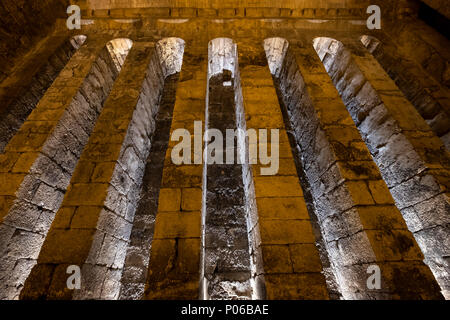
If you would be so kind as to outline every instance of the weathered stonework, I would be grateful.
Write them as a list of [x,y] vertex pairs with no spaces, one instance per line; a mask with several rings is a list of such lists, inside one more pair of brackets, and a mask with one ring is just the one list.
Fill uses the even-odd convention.
[[[154,233],[151,245],[150,258],[144,299],[197,299],[199,295],[200,239],[201,229],[202,187],[202,165],[198,164],[177,165],[172,162],[171,157],[172,149],[177,142],[171,140],[166,153],[159,197],[158,210],[154,227]],[[190,133],[194,133],[194,119],[203,123],[205,106],[207,58],[203,49],[193,47],[187,44],[177,89],[170,133],[179,128],[187,129]],[[195,153],[190,157],[194,159]]]
[[[248,58],[251,54],[245,50],[241,53],[244,61],[240,64],[246,123],[247,129],[256,129],[279,130],[279,170],[275,176],[266,176],[261,173],[262,164],[252,165],[251,170],[247,173],[251,184],[248,188],[249,214],[248,221],[251,243],[251,251],[254,262],[254,276],[256,284],[262,286],[260,298],[280,300],[287,299],[293,300],[302,299],[328,299],[328,290],[322,270],[322,266],[318,251],[315,245],[316,241],[294,161],[282,114],[262,43],[258,45],[255,58]],[[267,141],[268,150],[271,150],[272,141]]]
[[[241,151],[235,137],[233,147],[227,146],[227,129],[236,130],[238,126],[236,98],[239,94],[240,86],[236,45],[230,38],[219,38],[210,41],[209,48],[208,95],[207,121],[206,130],[219,130],[222,134],[221,142],[223,147],[223,151],[212,151],[205,145],[205,171],[204,216],[202,250],[203,262],[203,298],[208,299],[248,299],[252,296],[249,248],[244,197],[244,190],[242,165],[237,162]],[[225,162],[231,153],[233,160],[232,165]],[[223,163],[212,163],[211,156]],[[217,137],[211,137],[211,142],[217,143]]]
[[[43,51],[52,52],[52,56],[48,57],[48,62],[38,69],[30,80],[25,77],[30,74],[30,69],[33,70],[32,66],[26,65],[15,73],[21,74],[13,81],[3,81],[1,89],[2,97],[0,98],[3,105],[0,116],[0,152],[3,151],[8,142],[20,128],[25,120],[36,106],[53,82],[72,56],[84,42],[86,38],[85,36],[76,36],[69,40],[65,38],[63,42],[57,49],[46,47]],[[59,44],[59,39],[51,38],[51,47],[55,44]]]
[[399,54],[395,45],[391,43],[389,39],[383,39],[382,43],[376,38],[369,36],[364,36],[360,39],[368,49],[370,53],[374,56],[383,68],[395,82],[395,83],[433,130],[437,136],[441,138],[446,148],[450,150],[450,98],[445,87],[438,82],[425,72],[422,69],[419,65],[408,59],[408,56]]
[[[150,138],[154,131],[154,119],[158,110],[166,70],[152,43],[134,43],[121,74],[115,84],[80,160],[61,208],[58,213],[38,258],[38,265],[34,267],[22,293],[22,298],[36,298],[59,299],[72,297],[76,299],[117,299],[120,291],[120,279],[130,235],[146,160],[150,147]],[[82,265],[83,286],[74,293],[67,289],[65,282],[61,277],[66,271],[68,265]],[[60,239],[69,239],[75,245],[67,250],[62,250],[58,245]],[[140,77],[135,76],[136,70],[147,70],[147,72],[140,72]],[[45,276],[51,270],[52,277]]]
[[[440,293],[430,271],[422,262],[422,254],[396,208],[384,182],[357,130],[343,104],[338,98],[338,94],[320,61],[313,53],[312,47],[289,47],[284,39],[275,38],[267,41],[269,51],[274,51],[273,55],[284,57],[281,68],[271,68],[279,84],[285,106],[295,132],[295,136],[302,155],[302,164],[310,184],[318,218],[340,289],[343,297],[352,299],[365,298],[387,299],[392,298],[440,298]],[[379,266],[383,276],[382,290],[372,291],[367,288],[365,272],[372,263]],[[400,284],[392,274],[401,275],[405,282]],[[406,244],[399,248],[399,242]],[[415,278],[408,281],[408,277]]]
[[105,47],[106,42],[103,38],[97,39],[93,38],[88,41],[72,58],[49,89],[18,132],[8,144],[1,155],[0,192],[1,209],[0,213],[1,243],[1,261],[2,295],[6,298],[16,298],[37,257],[54,217],[60,206],[79,157],[113,84],[118,72],[112,62],[111,55]]
[[131,233],[121,281],[121,287],[120,300],[132,300],[141,299],[144,293],[147,276],[147,271],[150,255],[151,244],[154,232],[154,226],[158,205],[159,196],[165,156],[168,145],[170,129],[171,125],[176,91],[178,80],[178,74],[174,74],[166,78],[164,90],[159,109],[158,114],[155,120],[155,133],[152,138],[150,153],[148,157],[142,184],[142,188],[138,206],[136,210],[133,226]]
[[[304,0],[277,1],[81,0],[70,1],[82,7],[82,30],[69,31],[66,26],[67,1],[3,1],[0,5],[0,220],[0,299],[429,299],[448,297],[449,156],[443,145],[449,139],[449,41],[421,19],[417,0],[382,1],[382,29],[369,31],[366,26],[368,0],[326,1]],[[251,164],[247,156],[243,163],[222,165],[201,163],[201,132],[192,141],[194,164],[175,164],[170,157],[177,142],[169,139],[176,128],[194,132],[194,121],[200,121],[203,128],[237,129],[280,129],[280,168],[274,176],[262,176],[262,164]],[[82,270],[82,290],[69,290],[66,285],[68,265],[79,265]],[[380,291],[367,287],[368,266],[379,265],[383,281]],[[312,44],[315,38],[337,39],[346,47],[331,41],[319,58]],[[77,51],[67,41],[76,35],[87,40]],[[445,15],[441,1],[425,0]],[[219,45],[208,53],[210,40]]]
[[[349,44],[347,49],[340,43],[331,39],[316,39],[315,46],[359,130],[382,174],[398,207],[402,212],[410,230],[415,236],[424,253],[426,261],[430,266],[443,291],[448,293],[450,267],[446,257],[450,254],[449,239],[450,205],[448,194],[450,171],[450,154],[412,106],[405,98],[367,51],[358,42]],[[354,79],[351,83],[348,79]]]

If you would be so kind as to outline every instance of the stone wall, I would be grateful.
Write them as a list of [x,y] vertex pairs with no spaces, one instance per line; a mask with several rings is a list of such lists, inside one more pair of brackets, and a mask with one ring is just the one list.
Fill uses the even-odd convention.
[[[96,122],[98,116],[117,76],[118,72],[112,61],[111,55],[105,47],[103,40],[93,39],[75,54],[43,97],[18,132],[8,144],[1,156],[1,218],[2,239],[1,254],[1,277],[8,280],[2,281],[2,296],[6,298],[16,297],[36,260],[43,242],[62,201],[78,160]],[[67,86],[69,81],[75,86]],[[78,70],[74,75],[72,69]]]
[[[158,206],[151,248],[144,299],[199,299],[201,236],[202,184],[203,169],[201,163],[201,154],[194,152],[199,149],[192,140],[193,152],[189,155],[193,163],[178,165],[172,161],[172,150],[178,142],[171,139],[165,155]],[[206,47],[196,47],[187,45],[184,53],[179,82],[177,89],[170,132],[170,136],[178,129],[185,129],[197,136],[200,142],[200,150],[202,150],[202,139],[201,133],[194,133],[194,120],[198,120],[204,128],[207,67],[207,52]],[[183,139],[192,139],[190,134]]]
[[[210,133],[205,143],[206,160],[205,177],[204,213],[203,240],[204,285],[206,289],[203,294],[206,299],[248,299],[252,296],[248,234],[245,211],[243,174],[242,163],[238,162],[243,151],[239,146],[237,136],[232,136],[233,147],[228,145],[227,130],[236,130],[238,126],[237,112],[239,108],[236,97],[239,96],[240,85],[239,72],[236,72],[238,63],[237,59],[236,44],[229,38],[219,38],[210,41],[209,48],[208,96],[207,119],[206,128]],[[219,132],[223,136],[216,136]]]
[[179,76],[176,74],[166,78],[164,89],[155,123],[155,135],[152,137],[150,155],[148,156],[143,179],[141,193],[135,215],[123,271],[121,282],[121,287],[120,300],[134,300],[141,299],[144,293],[147,276],[147,270],[150,256],[151,244],[154,232],[154,227],[158,206],[160,189],[166,151],[168,146],[169,136],[173,113],[177,84]]
[[[399,298],[440,297],[440,293],[431,273],[423,263],[420,251],[394,203],[384,182],[366,147],[336,91],[319,59],[313,55],[313,47],[292,48],[288,50],[284,40],[274,38],[272,45],[275,51],[288,51],[277,55],[284,58],[282,68],[272,68],[278,83],[286,111],[294,131],[296,141],[302,155],[301,161],[309,183],[318,219],[333,269],[342,295],[347,299],[370,298],[382,299]],[[367,267],[374,264],[378,265],[383,275],[383,289],[375,291],[367,290],[365,274]],[[415,279],[407,280],[413,273]],[[406,244],[399,248],[398,243]],[[404,279],[400,284],[399,278]]]
[[433,130],[437,136],[441,138],[445,146],[450,150],[450,97],[441,94],[447,90],[442,88],[440,84],[427,74],[416,64],[408,59],[408,56],[398,54],[397,47],[386,38],[382,43],[376,38],[368,36],[362,36],[362,42],[377,60],[383,68],[395,82],[399,88]]
[[[101,114],[76,169],[67,193],[39,255],[38,263],[33,269],[21,294],[22,298],[37,298],[35,297],[85,299],[89,298],[118,299],[120,291],[120,280],[138,200],[147,157],[150,149],[150,143],[155,127],[155,118],[158,111],[165,78],[172,70],[165,62],[157,53],[152,44],[143,42],[134,44]],[[74,293],[70,292],[61,278],[67,267],[72,264],[82,266],[83,287]],[[62,238],[69,240],[74,246],[63,250],[58,245]],[[51,270],[52,276],[45,276]]]

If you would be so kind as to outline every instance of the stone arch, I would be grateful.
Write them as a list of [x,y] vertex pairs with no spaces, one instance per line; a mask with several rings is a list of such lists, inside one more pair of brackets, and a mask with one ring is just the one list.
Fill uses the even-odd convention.
[[359,38],[363,44],[375,58],[389,75],[406,97],[430,126],[437,136],[441,138],[449,151],[450,149],[450,101],[439,94],[440,85],[436,81],[425,74],[416,64],[402,56],[397,52],[395,44],[390,42],[382,41],[370,35],[364,35]]
[[446,193],[449,187],[448,178],[450,163],[449,153],[415,109],[406,99],[369,52],[359,42],[346,45],[334,39],[321,37],[314,40],[314,47],[317,52],[348,110],[382,175],[396,204],[425,256],[425,261],[432,271],[444,294],[448,296],[449,284],[449,266],[447,258],[450,252],[450,232],[449,223],[450,201]]
[[29,80],[23,79],[23,82],[19,84],[23,89],[11,88],[9,92],[17,92],[10,98],[6,98],[2,103],[2,107],[0,110],[0,153],[3,151],[8,142],[19,129],[26,119],[36,106],[45,93],[76,51],[83,45],[87,37],[83,35],[76,35],[62,42],[47,58],[47,63],[44,63]]
[[[17,299],[25,281],[36,263],[43,244],[62,202],[78,161],[100,113],[118,75],[121,62],[115,63],[114,56],[119,53],[114,49],[110,50],[109,44],[90,38],[71,58],[39,102],[18,132],[7,145],[3,157],[15,160],[18,167],[0,169],[0,179],[12,179],[16,182],[9,184],[10,191],[1,196],[2,205],[0,213],[0,235],[1,239],[0,254],[1,258],[0,269],[2,274],[8,274],[10,280],[2,282],[0,289],[0,298]],[[125,41],[121,51],[123,59],[131,43]],[[77,44],[85,37],[76,37],[73,41]],[[72,72],[75,68],[78,72],[76,77]],[[66,86],[69,80],[73,86]]]

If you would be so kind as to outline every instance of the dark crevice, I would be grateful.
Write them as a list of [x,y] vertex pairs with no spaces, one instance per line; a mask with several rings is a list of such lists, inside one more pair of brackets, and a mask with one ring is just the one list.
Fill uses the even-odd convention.
[[75,40],[67,40],[49,57],[48,62],[41,67],[32,78],[29,84],[18,91],[13,101],[6,102],[6,106],[0,106],[0,151],[2,153],[8,142],[20,128],[26,119],[37,105],[48,89],[73,55],[78,49],[81,44]]
[[450,20],[446,17],[437,11],[426,4],[424,2],[420,1],[418,17],[430,26],[443,35],[448,39],[450,39]]

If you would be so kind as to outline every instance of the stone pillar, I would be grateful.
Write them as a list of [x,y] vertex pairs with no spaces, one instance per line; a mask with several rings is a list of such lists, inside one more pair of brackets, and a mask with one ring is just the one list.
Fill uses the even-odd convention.
[[206,138],[205,154],[204,193],[204,216],[202,250],[202,279],[203,298],[215,300],[220,299],[250,299],[252,295],[252,289],[250,281],[251,274],[243,176],[243,164],[239,160],[243,151],[240,147],[236,135],[239,119],[238,113],[242,106],[238,102],[237,97],[242,96],[241,92],[236,44],[230,38],[219,38],[209,41],[209,69],[208,78],[207,121],[206,128],[210,134]]
[[142,298],[144,294],[145,287],[152,240],[154,232],[154,225],[157,212],[165,156],[167,151],[172,120],[177,85],[179,77],[178,73],[166,78],[164,89],[157,117],[155,123],[155,132],[152,138],[150,153],[148,156],[140,194],[139,203],[134,220],[121,280],[121,290],[119,299],[124,300],[138,300]]
[[[441,298],[438,287],[429,269],[422,261],[423,257],[412,235],[408,230],[371,156],[351,118],[313,47],[297,47],[287,50],[286,45],[276,39],[269,40],[269,62],[272,55],[279,56],[284,60],[281,67],[271,68],[280,88],[285,109],[294,129],[294,134],[302,155],[301,160],[309,182],[318,218],[326,245],[341,292],[345,299],[432,299]],[[381,288],[377,289],[367,285],[369,266],[379,267],[381,271]]]
[[[120,288],[120,278],[130,234],[146,159],[150,148],[150,139],[154,130],[154,122],[164,81],[164,73],[153,44],[136,42],[133,46],[93,131],[78,163],[61,207],[57,214],[40,253],[37,264],[32,271],[21,294],[21,299],[117,299]],[[66,281],[68,276],[66,270],[71,264],[81,267],[81,289],[73,291],[67,288]]]
[[[383,176],[398,207],[402,213],[409,229],[414,235],[425,256],[425,260],[431,269],[445,295],[448,296],[450,288],[450,265],[448,259],[450,252],[450,198],[450,153],[412,105],[408,101],[374,58],[359,41],[349,41],[344,44],[332,40],[330,44],[335,55],[329,53],[323,57],[332,79],[341,92],[342,97],[349,111]],[[357,80],[350,82],[352,78]]]
[[435,80],[422,69],[421,66],[399,51],[400,44],[394,43],[390,40],[386,38],[377,39],[366,35],[361,37],[363,44],[376,59],[406,97],[412,104],[433,130],[435,134],[441,138],[444,144],[450,151],[450,92],[445,86]]
[[[90,37],[86,44],[73,56],[17,133],[8,144],[0,158],[0,298],[16,299],[27,276],[35,263],[45,237],[60,205],[76,164],[106,98],[118,73],[105,46],[107,40],[103,38]],[[101,78],[103,86],[97,85]]]
[[[163,172],[153,239],[151,249],[146,288],[144,299],[198,299],[199,295],[200,237],[202,196],[202,175],[201,154],[191,153],[191,164],[175,164],[171,157],[173,147],[179,143],[181,141],[170,141],[166,156]],[[185,138],[194,140],[194,121],[204,122],[207,64],[206,48],[191,48],[187,44],[177,89],[170,136],[178,129],[187,129],[191,135]],[[199,131],[196,138],[200,143],[201,148],[202,135]],[[194,141],[191,141],[192,150],[196,149]]]
[[4,81],[0,84],[0,152],[2,152],[9,141],[20,128],[28,116],[36,106],[61,71],[73,55],[85,41],[86,36],[76,36],[71,38],[59,36],[60,37],[50,37],[43,46],[36,50],[31,57]]
[[[254,267],[253,274],[256,284],[256,289],[261,291],[259,298],[277,300],[329,299],[318,250],[315,245],[315,240],[302,189],[299,182],[292,152],[274,85],[262,45],[258,43],[256,48],[251,48],[264,60],[246,61],[240,71],[247,129],[259,132],[259,141],[255,146],[250,143],[249,148],[259,148],[258,158],[252,166],[247,178],[250,184],[248,189],[249,207],[249,223],[252,255]],[[269,156],[274,151],[271,147],[278,148],[278,158],[273,158],[271,165],[261,164],[261,150],[266,149]],[[272,140],[272,129],[279,132],[279,144]],[[268,139],[265,144],[262,140],[261,130],[267,130]],[[261,170],[271,166],[279,169],[269,174]],[[239,54],[245,58],[255,53],[243,51]],[[277,160],[278,166],[274,165]]]

